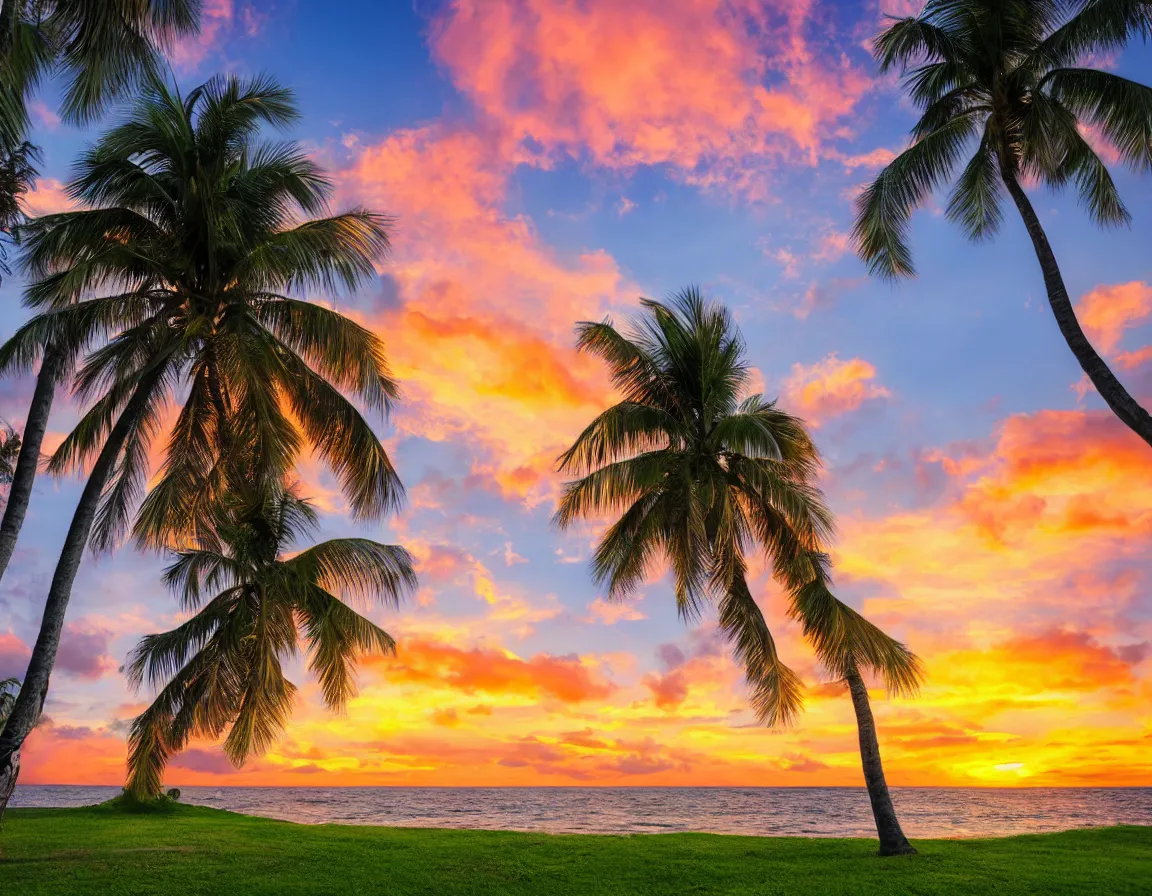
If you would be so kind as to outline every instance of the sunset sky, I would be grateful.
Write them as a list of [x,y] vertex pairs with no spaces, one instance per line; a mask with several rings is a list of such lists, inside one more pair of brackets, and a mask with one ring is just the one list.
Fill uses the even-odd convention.
[[[878,77],[867,46],[886,15],[916,12],[916,0],[849,3],[807,0],[359,0],[206,0],[203,34],[173,53],[175,75],[187,87],[217,72],[270,73],[298,90],[305,120],[292,132],[334,175],[339,208],[362,204],[395,215],[394,252],[375,283],[354,296],[318,295],[383,336],[405,397],[381,433],[408,488],[407,510],[382,524],[354,525],[328,472],[311,461],[299,473],[330,534],[359,534],[405,545],[419,561],[420,593],[398,612],[372,613],[400,642],[399,657],[364,661],[360,694],[341,718],[323,711],[316,686],[296,663],[299,705],[280,744],[238,772],[212,743],[198,743],[172,762],[168,784],[861,785],[851,701],[818,668],[759,559],[753,584],[786,659],[808,683],[806,711],[792,730],[757,727],[737,668],[710,618],[691,628],[678,619],[667,581],[655,581],[631,604],[605,603],[587,571],[597,526],[560,536],[549,527],[559,487],[554,458],[613,396],[599,365],[573,352],[573,322],[632,313],[640,296],[659,297],[694,282],[735,311],[763,391],[808,421],[827,462],[823,484],[840,523],[833,554],[838,593],[924,657],[928,680],[919,698],[889,700],[881,687],[872,692],[890,784],[991,786],[1152,784],[1152,451],[1104,411],[1057,332],[1025,230],[1013,212],[996,242],[972,246],[942,215],[939,198],[912,220],[918,279],[893,286],[870,280],[848,245],[852,197],[905,144],[913,116],[894,79]],[[127,549],[85,563],[76,586],[43,723],[26,743],[21,783],[122,783],[127,722],[146,705],[117,670],[138,638],[182,618],[158,579],[166,560]],[[1152,397],[1152,179],[1113,169],[1135,223],[1113,232],[1094,230],[1070,195],[1033,194],[1087,332],[1146,407]],[[0,675],[22,675],[56,557],[81,486],[43,476],[0,597]],[[51,87],[34,115],[46,162],[30,207],[59,211],[72,159],[93,136],[58,122]],[[1152,51],[1139,45],[1097,64],[1152,83]],[[0,416],[21,426],[34,382],[0,382]],[[0,288],[3,338],[23,319],[18,278]],[[78,416],[62,393],[48,439],[59,440]]]

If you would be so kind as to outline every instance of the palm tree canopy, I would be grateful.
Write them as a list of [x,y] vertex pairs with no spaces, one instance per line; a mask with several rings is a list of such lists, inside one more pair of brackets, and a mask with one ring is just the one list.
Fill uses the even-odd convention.
[[340,712],[356,691],[355,661],[362,654],[392,655],[396,644],[384,630],[357,612],[346,601],[395,607],[417,586],[410,555],[401,547],[358,538],[328,540],[291,555],[291,548],[316,530],[316,512],[291,489],[247,488],[228,494],[215,507],[213,524],[200,532],[194,546],[178,552],[164,579],[191,617],[171,631],[144,637],[128,662],[130,684],[159,688],[155,701],[134,722],[130,739],[129,788],[142,797],[158,795],[166,760],[192,737],[218,738],[228,731],[223,750],[236,765],[266,750],[288,721],[297,688],[285,675],[283,664],[297,654],[301,640],[327,708]]
[[199,28],[201,0],[5,0],[0,11],[0,145],[11,147],[22,143],[29,126],[27,102],[44,77],[57,74],[63,79],[62,117],[71,124],[89,124],[114,101],[160,71],[163,63],[159,53],[181,37],[192,34]]
[[555,521],[564,528],[583,518],[615,518],[599,543],[593,559],[593,576],[613,600],[628,598],[665,562],[671,567],[678,610],[684,618],[696,618],[706,601],[717,603],[720,625],[745,667],[758,717],[770,724],[789,722],[801,708],[801,682],[778,656],[770,630],[746,583],[746,552],[763,548],[792,598],[792,612],[804,625],[825,664],[838,673],[854,662],[880,670],[897,690],[914,688],[919,673],[915,658],[829,593],[822,545],[832,536],[833,518],[815,482],[821,459],[802,422],[759,394],[746,394],[750,379],[740,335],[726,308],[707,302],[695,288],[676,294],[668,303],[642,300],[644,313],[624,335],[609,321],[578,325],[578,346],[606,361],[621,400],[591,423],[559,461],[560,471],[580,477],[566,485]]
[[260,140],[263,126],[284,127],[298,118],[292,93],[266,77],[249,79],[215,78],[183,97],[155,79],[124,120],[81,156],[67,191],[85,210],[40,217],[25,228],[24,266],[31,282],[24,299],[40,312],[0,348],[0,373],[30,366],[44,345],[54,343],[74,361],[84,357],[74,377],[76,391],[91,407],[52,457],[49,469],[58,473],[78,467],[95,455],[132,395],[142,389],[149,398],[125,446],[97,517],[93,544],[110,547],[126,528],[148,477],[148,447],[157,434],[166,402],[177,393],[183,401],[171,429],[159,478],[140,509],[135,533],[144,544],[167,544],[171,532],[190,527],[222,485],[221,458],[281,477],[308,443],[337,474],[354,515],[373,519],[401,505],[404,491],[385,450],[346,392],[371,411],[386,414],[397,392],[378,336],[335,311],[298,297],[308,290],[354,289],[371,277],[388,248],[387,217],[361,208],[331,215],[326,208],[332,185],[296,143]]
[[1093,133],[1112,147],[1123,162],[1137,170],[1152,170],[1152,88],[1089,66],[1084,60],[1120,49],[1131,39],[1152,37],[1152,4],[1144,0],[928,0],[919,16],[896,20],[875,40],[874,51],[882,71],[900,70],[906,91],[922,113],[912,131],[913,145],[894,159],[858,199],[854,235],[858,251],[873,273],[891,278],[915,274],[907,241],[910,214],[937,188],[950,180],[965,159],[949,197],[946,212],[974,240],[995,235],[1002,221],[1003,179],[1024,178],[1057,189],[1072,185],[1090,216],[1101,225],[1125,224],[1130,218],[1106,165],[1084,134]]

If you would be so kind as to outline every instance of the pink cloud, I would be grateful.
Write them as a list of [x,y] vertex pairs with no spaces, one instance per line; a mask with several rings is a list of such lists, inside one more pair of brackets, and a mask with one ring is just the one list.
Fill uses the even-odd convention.
[[815,251],[812,256],[814,260],[827,263],[836,261],[845,255],[849,248],[851,238],[848,233],[836,231],[830,231],[825,233],[818,239]]
[[1152,285],[1142,281],[1133,281],[1121,284],[1098,286],[1086,294],[1076,303],[1075,311],[1085,332],[1102,353],[1111,354],[1118,346],[1124,331],[1142,321],[1152,313]]
[[621,621],[637,621],[649,618],[634,605],[635,604],[616,601],[606,601],[599,597],[587,606],[590,615],[583,621],[601,623],[605,625],[613,625]]
[[812,365],[794,364],[792,373],[784,383],[781,396],[781,407],[802,417],[813,426],[818,426],[827,419],[856,410],[865,402],[890,397],[890,391],[876,381],[876,370],[872,364],[860,358],[842,360],[834,353]]
[[896,157],[897,152],[887,148],[881,147],[863,153],[853,154],[831,153],[829,154],[851,171],[860,168],[871,170],[883,168]]
[[26,213],[31,217],[35,217],[74,210],[78,205],[68,196],[65,184],[56,178],[37,178],[31,190],[21,199]]
[[108,655],[108,648],[112,633],[106,630],[94,628],[82,622],[67,624],[62,634],[55,665],[61,672],[78,678],[97,679],[117,669],[119,665],[115,659]]
[[44,102],[38,99],[34,99],[27,104],[32,117],[39,126],[50,131],[54,131],[61,125],[61,119],[58,114],[54,111]]
[[826,141],[842,133],[843,121],[870,86],[870,79],[840,55],[816,53],[805,34],[814,27],[810,2],[761,3],[750,0],[638,0],[625,4],[609,0],[456,0],[433,24],[431,47],[459,88],[517,139],[537,148],[541,165],[556,154],[588,158],[597,165],[620,168],[666,164],[678,169],[686,180],[708,187],[723,186],[757,194],[764,190],[759,163],[769,158],[816,162]]
[[258,35],[270,17],[270,13],[258,11],[250,3],[238,8],[234,0],[203,0],[200,31],[196,36],[187,38],[174,46],[169,54],[170,61],[178,71],[186,73],[196,72],[209,56],[219,52],[227,40],[241,32],[250,38]]

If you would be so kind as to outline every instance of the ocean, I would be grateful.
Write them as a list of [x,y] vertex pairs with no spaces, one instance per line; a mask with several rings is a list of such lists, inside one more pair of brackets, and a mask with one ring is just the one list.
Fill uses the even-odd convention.
[[[525,788],[329,787],[189,787],[181,788],[183,802],[303,823],[333,823],[420,827],[616,834],[693,831],[725,834],[868,837],[876,834],[864,788],[694,788],[637,787],[627,788],[553,787]],[[1031,789],[893,788],[893,796],[906,834],[913,838],[1000,836],[1119,824],[1152,825],[1152,787],[1148,788],[1037,788]],[[119,794],[117,787],[33,785],[16,787],[11,807],[63,807],[93,805]]]

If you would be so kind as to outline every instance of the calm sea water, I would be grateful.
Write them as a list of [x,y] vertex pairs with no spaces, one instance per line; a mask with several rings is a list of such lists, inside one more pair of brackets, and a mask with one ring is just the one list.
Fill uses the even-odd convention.
[[[361,788],[181,787],[184,802],[297,822],[538,831],[557,833],[644,833],[690,831],[748,835],[873,836],[874,828],[865,790],[854,788],[438,788],[370,787]],[[993,836],[1118,824],[1152,825],[1152,788],[987,789],[935,788],[896,788],[892,793],[907,834],[918,838]],[[117,795],[119,787],[55,786],[17,786],[12,807],[60,807],[92,805]]]

